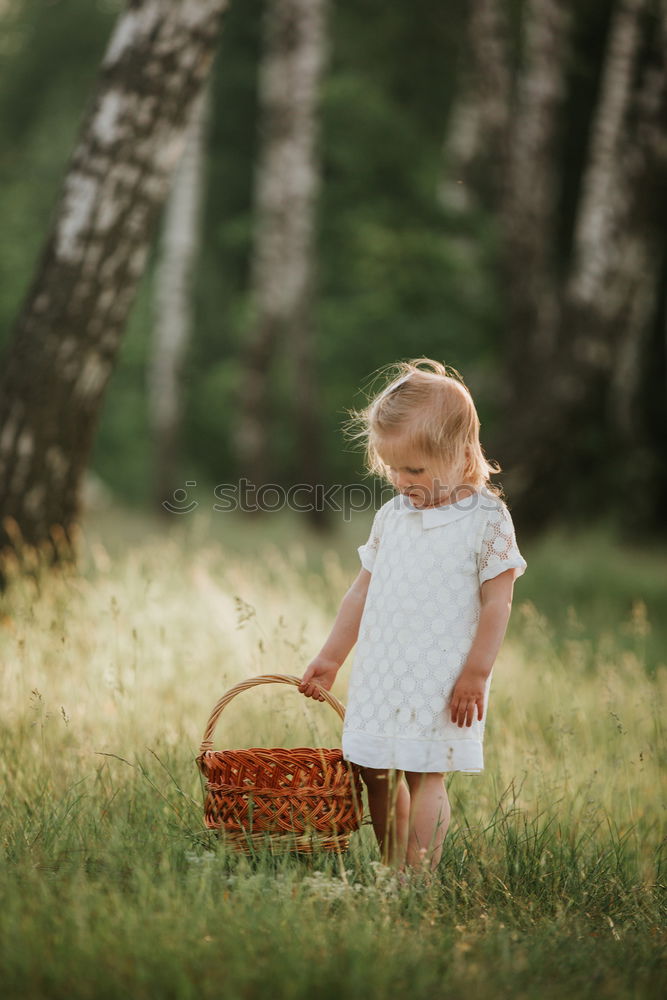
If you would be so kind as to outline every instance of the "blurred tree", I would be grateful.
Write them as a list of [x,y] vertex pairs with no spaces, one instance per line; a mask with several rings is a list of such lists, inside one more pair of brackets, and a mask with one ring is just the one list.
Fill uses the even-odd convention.
[[[323,477],[315,364],[313,291],[315,263],[315,213],[320,171],[316,147],[318,94],[325,60],[325,24],[327,0],[269,0],[265,11],[263,51],[260,72],[260,138],[255,187],[255,229],[252,269],[252,321],[242,352],[242,374],[238,404],[240,417],[236,430],[237,467],[259,487],[272,477],[271,406],[271,365],[277,349],[288,352],[291,360],[291,393],[296,442],[295,481],[314,487]],[[312,510],[312,520],[319,525],[327,512]]]
[[144,266],[154,222],[167,192],[170,174],[181,153],[191,106],[203,87],[212,62],[226,0],[189,0],[181,5],[164,0],[133,0],[117,22],[102,64],[98,87],[84,120],[53,219],[53,225],[10,343],[0,387],[0,546],[3,560],[15,558],[24,546],[42,549],[51,562],[71,559],[75,554],[80,485],[88,458],[105,388],[114,364],[127,316]]
[[[450,121],[442,196],[450,207],[462,210],[478,204],[498,214],[508,333],[502,382],[504,416],[490,448],[505,467],[514,510],[523,527],[537,529],[563,515],[592,514],[624,501],[626,531],[642,524],[665,531],[663,511],[667,493],[663,434],[662,453],[646,417],[656,409],[644,406],[644,384],[652,367],[665,365],[665,340],[651,341],[650,332],[664,308],[667,136],[666,6],[646,0],[624,0],[596,5],[597,25],[606,35],[595,91],[588,110],[588,136],[575,178],[563,152],[568,132],[569,94],[584,13],[567,0],[527,0],[521,10],[521,46],[513,52],[513,26],[502,0],[480,0],[470,8],[470,80]],[[569,225],[561,223],[569,201],[573,204]],[[664,387],[660,388],[661,419],[665,421]]]
[[207,84],[193,106],[184,151],[173,178],[166,207],[159,258],[155,265],[153,334],[148,367],[149,409],[152,438],[153,479],[152,484],[153,505],[158,514],[168,515],[162,502],[173,494],[177,475],[183,406],[182,391],[183,364],[193,325],[193,271],[199,250],[202,169],[206,142],[206,125],[209,113],[210,89]]

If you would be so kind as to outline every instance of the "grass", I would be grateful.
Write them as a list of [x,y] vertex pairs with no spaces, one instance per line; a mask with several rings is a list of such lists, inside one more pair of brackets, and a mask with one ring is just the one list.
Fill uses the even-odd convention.
[[[661,632],[664,627],[664,553],[623,550],[598,533],[571,539],[549,537],[525,553],[529,570],[516,584],[512,620],[494,672],[486,733],[484,774],[447,776],[452,818],[436,883],[402,886],[381,863],[368,817],[343,859],[328,854],[239,857],[202,826],[203,786],[194,761],[210,709],[235,681],[256,673],[300,674],[330,629],[332,614],[357,567],[355,546],[365,539],[367,517],[344,524],[334,541],[299,536],[293,524],[180,520],[166,530],[128,511],[111,511],[86,522],[80,572],[17,579],[3,599],[0,634],[4,679],[0,721],[0,773],[3,795],[0,871],[0,978],[2,998],[260,998],[479,997],[657,997],[665,994],[664,728],[661,713],[667,680]],[[221,713],[215,746],[338,745],[340,726],[335,713],[284,686],[265,686],[242,694]],[[345,702],[348,661],[333,691]]]

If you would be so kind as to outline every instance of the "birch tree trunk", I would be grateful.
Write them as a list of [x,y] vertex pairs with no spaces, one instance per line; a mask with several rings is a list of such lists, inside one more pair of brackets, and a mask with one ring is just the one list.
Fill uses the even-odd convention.
[[475,0],[470,4],[466,39],[467,57],[458,101],[454,104],[443,147],[446,168],[441,175],[438,196],[443,206],[452,210],[467,210],[479,202],[491,203],[499,197],[507,157],[508,121],[511,104],[511,77],[509,65],[508,12],[505,0]]
[[182,368],[193,325],[192,280],[198,252],[203,170],[207,121],[210,101],[210,89],[208,84],[194,103],[183,155],[175,172],[166,206],[161,244],[161,256],[155,269],[154,322],[148,377],[149,416],[153,445],[153,476],[152,491],[156,513],[167,514],[162,502],[173,494],[177,472],[183,406],[182,397]]
[[[584,513],[587,493],[591,511],[600,512],[600,495],[610,506],[614,499],[631,501],[623,508],[637,513],[636,493],[657,495],[660,474],[640,406],[650,332],[658,306],[661,262],[666,254],[665,226],[667,155],[667,35],[664,1],[660,10],[648,0],[615,0],[589,133],[589,144],[582,171],[571,247],[556,250],[562,191],[560,141],[565,127],[563,109],[569,59],[569,22],[577,11],[564,0],[527,0],[523,8],[523,46],[520,60],[508,53],[508,65],[518,65],[506,121],[506,134],[493,141],[502,182],[493,186],[502,192],[493,204],[498,212],[508,334],[500,386],[502,424],[487,440],[487,450],[502,463],[514,511],[524,530],[538,529],[566,514]],[[470,176],[478,197],[483,190]]]
[[156,216],[166,196],[172,170],[181,155],[192,105],[202,89],[212,62],[226,0],[133,0],[117,22],[102,63],[97,90],[87,110],[53,218],[52,228],[18,319],[6,359],[0,397],[0,550],[7,557],[21,545],[42,549],[52,563],[75,557],[80,483],[88,459],[104,393],[144,265]]
[[528,0],[524,11],[522,68],[516,89],[516,96],[512,117],[508,118],[509,134],[505,186],[501,203],[503,234],[503,263],[511,320],[509,340],[509,361],[522,391],[533,382],[539,366],[548,366],[556,350],[556,334],[558,318],[556,244],[556,222],[559,198],[557,142],[564,99],[570,22],[567,0]]
[[319,183],[319,166],[317,154],[317,99],[325,58],[325,27],[327,0],[269,0],[264,22],[264,50],[260,78],[260,144],[255,187],[255,233],[252,281],[254,320],[248,336],[243,359],[243,379],[239,402],[240,417],[235,436],[240,469],[258,486],[270,479],[271,365],[278,347],[292,352],[294,379],[294,418],[297,425],[300,481],[310,483],[319,479],[317,416],[315,401],[314,326],[313,311],[315,207]]
[[[647,423],[654,409],[646,405],[650,365],[667,362],[666,344],[651,360],[651,334],[664,292],[663,262],[667,257],[667,42],[667,4],[662,3],[662,24],[656,18],[657,7],[646,0],[625,0],[617,6],[612,23],[601,98],[592,133],[591,153],[582,188],[582,202],[575,234],[573,263],[565,293],[565,321],[576,331],[571,359],[588,384],[600,384],[611,449],[625,458],[624,497],[628,501],[624,520],[628,535],[641,529],[643,524],[665,526],[660,490],[665,486],[666,453],[657,454],[653,442],[659,437]],[[578,384],[570,389],[582,410],[587,401]],[[667,427],[667,396],[661,393],[662,413],[654,415]]]
[[657,303],[660,259],[664,252],[664,147],[667,121],[665,47],[667,39],[651,14],[649,0],[618,0],[610,24],[598,100],[593,117],[588,154],[583,173],[571,256],[561,284],[558,349],[552,363],[549,393],[542,403],[544,412],[542,442],[538,439],[537,424],[532,426],[522,460],[524,477],[531,480],[539,501],[546,502],[545,489],[537,480],[551,464],[579,495],[586,494],[588,478],[599,484],[598,494],[616,499],[624,511],[620,527],[628,534],[640,526],[642,516],[650,517],[648,498],[657,485],[644,431],[634,417],[639,402],[641,358]]
[[576,224],[572,263],[565,295],[571,315],[578,317],[572,360],[581,368],[605,378],[616,378],[617,387],[626,399],[623,405],[627,413],[628,397],[637,386],[636,378],[626,381],[635,367],[630,358],[639,346],[636,339],[646,327],[651,301],[650,290],[658,274],[659,256],[647,235],[651,228],[651,209],[645,203],[641,188],[650,180],[650,189],[655,190],[655,167],[649,164],[658,148],[648,150],[646,142],[653,144],[661,132],[660,114],[664,111],[664,68],[639,65],[639,50],[642,45],[641,16],[647,5],[646,0],[621,0],[611,24],[607,59],[602,80],[601,97],[592,129],[590,154],[582,184],[581,204]]

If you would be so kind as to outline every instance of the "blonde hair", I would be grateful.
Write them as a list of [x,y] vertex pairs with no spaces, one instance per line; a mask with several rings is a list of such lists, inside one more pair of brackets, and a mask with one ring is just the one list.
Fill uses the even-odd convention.
[[462,483],[478,490],[483,488],[502,500],[502,487],[489,483],[489,476],[502,471],[501,466],[486,459],[479,439],[480,421],[471,395],[459,371],[431,359],[422,357],[385,366],[377,374],[388,379],[381,391],[372,394],[367,405],[361,410],[347,410],[349,418],[342,427],[349,440],[363,442],[365,466],[370,473],[389,480],[389,469],[379,456],[377,449],[378,441],[396,438],[406,450],[432,460],[434,470],[447,466],[460,474]]

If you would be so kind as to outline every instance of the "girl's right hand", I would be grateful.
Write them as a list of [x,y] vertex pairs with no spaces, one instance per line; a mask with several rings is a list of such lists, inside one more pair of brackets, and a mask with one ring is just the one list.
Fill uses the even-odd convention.
[[318,655],[311,662],[306,669],[299,685],[298,690],[307,697],[311,697],[320,701],[325,701],[324,697],[318,690],[318,686],[328,691],[333,684],[340,665],[334,661]]

